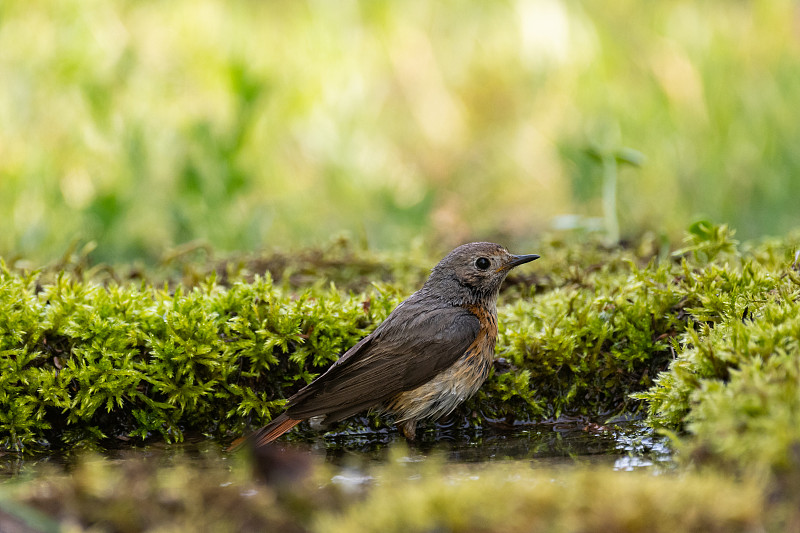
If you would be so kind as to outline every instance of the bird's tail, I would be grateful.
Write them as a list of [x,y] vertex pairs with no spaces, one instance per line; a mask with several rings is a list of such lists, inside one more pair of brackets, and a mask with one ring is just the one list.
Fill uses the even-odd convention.
[[275,418],[268,424],[247,437],[242,437],[234,441],[228,449],[228,451],[233,451],[239,448],[245,441],[252,441],[254,446],[258,447],[270,443],[302,421],[289,418],[286,414],[282,414]]

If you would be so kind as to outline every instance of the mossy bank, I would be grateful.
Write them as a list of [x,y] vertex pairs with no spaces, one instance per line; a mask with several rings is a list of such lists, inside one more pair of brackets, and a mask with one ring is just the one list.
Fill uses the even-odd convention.
[[[4,265],[0,273],[0,443],[7,450],[35,450],[127,440],[161,439],[178,442],[188,430],[227,440],[269,420],[289,397],[383,320],[397,303],[418,287],[436,258],[418,250],[406,257],[371,254],[347,242],[313,253],[288,254],[184,266],[182,279],[173,272],[167,283],[155,285],[147,279],[163,279],[156,272],[131,279],[110,268],[72,269],[68,266],[31,272]],[[697,223],[688,232],[686,247],[670,254],[646,239],[634,246],[607,248],[593,241],[545,240],[536,251],[543,257],[531,272],[509,278],[499,306],[498,363],[480,393],[454,413],[458,425],[510,425],[576,414],[597,418],[646,410],[652,425],[696,433],[712,449],[749,460],[755,449],[770,464],[785,465],[792,461],[790,451],[800,435],[797,419],[800,321],[799,312],[798,235],[740,246],[726,227]],[[751,431],[754,442],[773,428],[779,444],[749,448],[728,441]],[[371,416],[350,423],[377,425],[387,423]]]

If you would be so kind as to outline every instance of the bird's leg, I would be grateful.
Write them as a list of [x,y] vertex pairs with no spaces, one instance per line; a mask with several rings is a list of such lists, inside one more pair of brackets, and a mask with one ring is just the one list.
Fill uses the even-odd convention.
[[411,441],[415,440],[416,430],[416,421],[412,419],[413,420],[407,420],[397,423],[397,427],[403,434],[407,440]]

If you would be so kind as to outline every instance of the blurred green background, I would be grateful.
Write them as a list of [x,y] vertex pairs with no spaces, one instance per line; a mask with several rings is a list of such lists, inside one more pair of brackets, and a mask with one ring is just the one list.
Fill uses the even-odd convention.
[[47,260],[62,254],[72,241],[99,243],[93,257],[105,261],[155,260],[169,247],[199,239],[222,251],[315,245],[343,231],[375,248],[405,248],[411,240],[444,247],[471,239],[497,239],[517,247],[552,229],[604,231],[610,240],[651,232],[674,239],[700,215],[731,224],[743,238],[783,233],[800,225],[800,13],[794,1],[618,2],[538,0],[501,1],[203,0],[2,0],[0,14],[0,256]]

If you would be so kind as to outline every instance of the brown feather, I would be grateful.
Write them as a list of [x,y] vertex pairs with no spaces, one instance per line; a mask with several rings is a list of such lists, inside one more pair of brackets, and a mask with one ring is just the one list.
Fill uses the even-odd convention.
[[286,414],[282,414],[275,418],[267,425],[252,434],[248,437],[243,437],[236,440],[230,445],[227,451],[234,451],[243,445],[246,441],[253,441],[255,447],[263,446],[273,441],[302,421],[289,418]]
[[261,446],[270,443],[302,421],[303,420],[291,419],[285,414],[281,414],[270,422],[267,426],[257,431],[253,436],[254,441],[256,446]]

